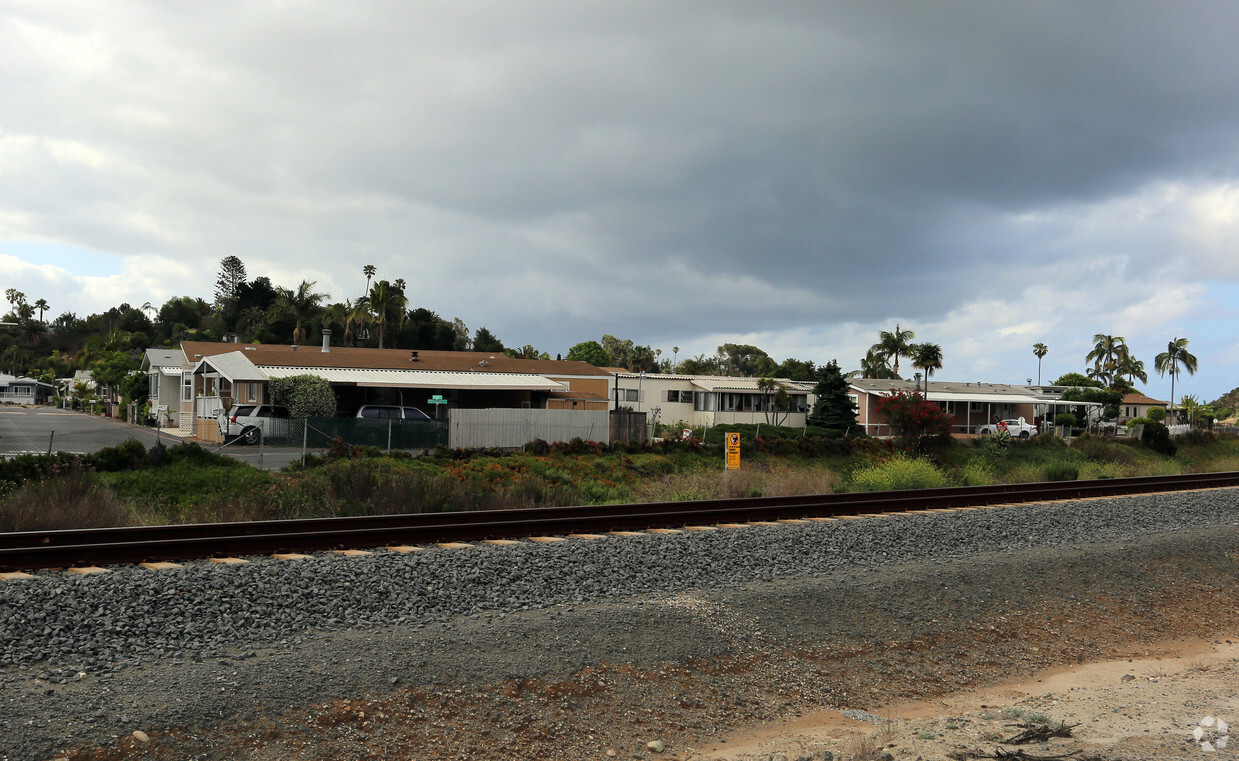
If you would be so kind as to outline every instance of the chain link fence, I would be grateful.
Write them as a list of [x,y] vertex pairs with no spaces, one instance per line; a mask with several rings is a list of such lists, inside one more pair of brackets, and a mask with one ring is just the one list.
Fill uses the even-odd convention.
[[181,443],[183,439],[152,428],[120,426],[113,429],[104,429],[84,432],[56,431],[29,435],[11,434],[0,436],[0,457],[12,457],[25,454],[50,454],[60,452],[74,454],[90,454],[105,448],[116,447],[130,440],[136,440],[148,448],[160,444],[170,446]]
[[267,430],[256,430],[256,435],[223,437],[213,443],[174,435],[158,428],[119,424],[86,432],[58,430],[28,434],[17,433],[0,436],[0,459],[27,454],[45,455],[59,452],[84,455],[135,440],[147,448],[194,442],[261,467],[280,467],[306,453],[323,451],[332,447],[337,439],[347,444],[377,447],[384,450],[426,451],[448,444],[448,425],[445,421],[372,420],[347,418],[273,419]]

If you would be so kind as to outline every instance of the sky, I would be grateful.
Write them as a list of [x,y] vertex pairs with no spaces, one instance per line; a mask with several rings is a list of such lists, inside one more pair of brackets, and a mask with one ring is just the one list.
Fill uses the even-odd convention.
[[123,303],[158,305],[177,295],[211,298],[222,257],[239,256],[249,273],[291,288],[306,279],[338,301],[363,294],[367,263],[383,278],[407,280],[410,303],[554,355],[607,332],[681,357],[712,353],[722,342],[757,344],[777,360],[792,357],[854,369],[879,332],[901,326],[944,349],[940,380],[1022,383],[1039,375],[1033,343],[1047,344],[1040,380],[1083,369],[1093,334],[1122,335],[1151,376],[1141,391],[1168,400],[1171,380],[1154,372],[1154,358],[1175,337],[1187,337],[1200,369],[1177,380],[1174,393],[1210,401],[1239,385],[1239,79],[1239,5],[1229,2],[862,2],[592,1],[182,2],[0,0],[0,284],[82,316]]

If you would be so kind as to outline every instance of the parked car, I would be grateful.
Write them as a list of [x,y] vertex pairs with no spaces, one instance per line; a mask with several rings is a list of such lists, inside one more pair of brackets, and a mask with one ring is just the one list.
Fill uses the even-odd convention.
[[430,420],[429,416],[416,407],[405,407],[397,405],[362,405],[355,414],[355,418],[387,420],[388,419],[419,420]]
[[1026,422],[1024,418],[1002,420],[996,423],[979,426],[976,430],[976,434],[996,434],[1001,431],[1005,431],[1014,437],[1025,439],[1037,435],[1038,431],[1035,426]]
[[281,439],[288,437],[291,428],[288,409],[282,406],[265,404],[243,404],[234,406],[228,411],[221,410],[216,414],[220,431],[226,441],[237,440],[247,444],[257,444],[260,440]]

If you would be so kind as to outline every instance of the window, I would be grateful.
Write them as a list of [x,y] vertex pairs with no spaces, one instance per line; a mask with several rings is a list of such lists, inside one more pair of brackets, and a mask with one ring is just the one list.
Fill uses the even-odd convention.
[[154,399],[158,397],[158,381],[160,377],[158,373],[153,373],[148,375],[148,397]]
[[621,399],[628,402],[639,402],[639,389],[625,389],[620,391],[623,395]]
[[192,399],[193,391],[193,377],[192,373],[184,372],[182,374],[181,389],[181,401],[189,401]]
[[694,391],[680,391],[680,402],[689,404],[693,403],[694,399]]
[[974,402],[970,402],[969,411],[976,413],[983,413],[985,410],[985,403],[973,401]]

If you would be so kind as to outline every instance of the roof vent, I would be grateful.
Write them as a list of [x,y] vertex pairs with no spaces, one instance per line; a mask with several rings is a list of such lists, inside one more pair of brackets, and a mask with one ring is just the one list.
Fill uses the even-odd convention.
[[322,329],[322,344],[321,353],[330,353],[331,351],[330,344],[331,330],[327,329]]
[[410,351],[410,362],[419,362],[419,355],[418,351]]
[[257,347],[251,346],[245,346],[244,349],[246,351],[255,351]]
[[291,351],[295,352],[298,350],[298,346],[296,344],[292,344],[294,345],[291,345]]

